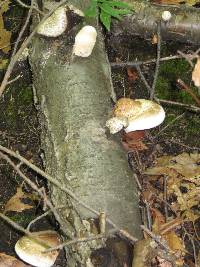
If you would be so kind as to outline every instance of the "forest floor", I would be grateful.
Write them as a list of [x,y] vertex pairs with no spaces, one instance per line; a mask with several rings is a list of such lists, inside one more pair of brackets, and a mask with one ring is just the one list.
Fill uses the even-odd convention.
[[[189,266],[193,267],[197,258],[199,247],[199,238],[197,234],[199,227],[199,206],[194,195],[194,201],[187,210],[185,206],[180,209],[180,203],[177,203],[177,191],[173,192],[170,198],[159,200],[154,197],[156,193],[160,198],[167,186],[154,171],[155,176],[150,178],[145,174],[149,167],[156,166],[159,158],[165,156],[168,160],[167,164],[163,158],[159,167],[172,168],[167,165],[171,161],[178,161],[176,156],[182,155],[182,161],[187,162],[191,155],[200,153],[200,140],[199,136],[200,122],[199,113],[192,112],[180,106],[164,106],[167,115],[165,122],[155,129],[146,132],[145,138],[136,142],[132,139],[127,139],[121,133],[121,140],[127,154],[127,161],[137,174],[141,197],[141,210],[143,223],[150,224],[150,228],[159,231],[157,224],[159,223],[166,227],[166,222],[180,219],[178,232],[175,233],[175,225],[170,233],[172,241],[181,239],[185,241],[185,245],[179,241],[179,258],[183,260],[186,254],[185,261]],[[7,90],[0,102],[0,111],[1,115],[0,126],[0,145],[10,148],[43,169],[43,152],[40,147],[40,127],[37,117],[37,112],[34,105],[31,83],[31,75],[27,61],[21,61],[15,69],[15,75],[23,72],[23,78],[12,84]],[[0,204],[1,212],[5,212],[13,220],[25,228],[32,220],[43,212],[41,203],[30,189],[24,185],[22,180],[5,161],[1,161],[0,176]],[[176,82],[178,78],[183,79],[197,94],[197,89],[192,86],[191,79],[192,66],[183,58],[176,60],[167,60],[161,63],[156,85],[156,96],[160,99],[179,102],[189,105],[195,105],[194,101],[188,93],[179,88]],[[114,36],[107,33],[106,44],[110,62],[125,62],[148,61],[156,58],[156,44],[135,37],[125,36]],[[117,97],[148,98],[148,92],[135,66],[114,66],[112,70],[113,83]],[[121,244],[113,250],[109,240],[106,249],[102,249],[98,255],[94,255],[95,266],[104,267],[131,267],[132,246]],[[0,239],[0,252],[15,256],[14,246],[20,235],[10,226],[0,221],[1,234]],[[177,55],[177,49],[186,54],[198,48],[172,42],[161,42],[161,57]],[[56,229],[56,223],[52,217],[44,217],[30,229],[36,231],[51,229]],[[152,84],[154,76],[155,63],[141,65],[141,69],[148,83]],[[34,173],[24,168],[28,177],[36,181],[38,185],[46,187],[43,179]],[[193,181],[190,181],[190,188],[187,183],[180,190],[181,197],[188,200],[185,194],[190,190],[194,190],[192,186]],[[54,267],[65,266],[65,260],[62,252]],[[17,189],[22,188],[25,193],[22,201],[16,195]],[[176,181],[177,177],[168,172],[167,177]],[[162,200],[168,201],[169,209],[164,206]],[[148,222],[148,212],[151,212],[152,222]],[[15,211],[24,205],[21,212]],[[155,266],[161,266],[159,262],[155,262]],[[31,209],[26,208],[26,205],[32,205]],[[14,195],[15,199],[8,203]],[[188,215],[181,217],[183,213]],[[172,206],[173,202],[177,204]],[[196,187],[200,186],[196,183]]]

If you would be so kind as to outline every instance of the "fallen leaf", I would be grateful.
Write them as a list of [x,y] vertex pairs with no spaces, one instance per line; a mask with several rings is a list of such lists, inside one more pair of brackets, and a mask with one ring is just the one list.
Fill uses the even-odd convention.
[[158,42],[158,38],[157,34],[154,34],[151,41],[152,44],[157,44]]
[[134,150],[139,150],[137,151],[145,150],[147,149],[146,145],[141,141],[143,140],[145,135],[145,131],[132,131],[134,132],[124,133],[122,136],[122,144],[124,148],[127,152],[130,152]]
[[6,68],[8,64],[8,59],[0,59],[0,70],[6,69]]
[[183,257],[185,254],[185,248],[183,240],[179,237],[177,235],[174,231],[170,231],[170,232],[164,235],[161,236],[166,240],[169,247],[172,251],[174,251],[178,258],[178,261],[175,263],[180,266],[182,266],[183,262]]
[[134,81],[138,79],[139,77],[137,72],[134,68],[128,67],[127,70],[128,80],[130,81]]
[[16,194],[8,200],[8,201],[5,205],[4,213],[6,213],[8,211],[13,211],[22,212],[24,210],[30,209],[34,207],[32,205],[26,204],[22,202],[22,199],[24,199],[28,197],[28,194],[27,194],[23,192],[21,187],[20,186],[17,190]]
[[0,6],[0,51],[1,49],[4,53],[8,53],[9,52],[11,48],[10,41],[11,36],[11,32],[7,31],[4,27],[3,15],[9,8],[10,1],[8,0],[9,1],[4,1]]
[[168,261],[159,257],[156,257],[159,264],[159,267],[172,267],[172,263],[171,263]]
[[154,233],[159,233],[162,225],[165,223],[165,218],[161,212],[157,209],[155,208],[151,208],[151,210],[153,221],[152,229]]
[[194,222],[200,217],[200,213],[198,208],[199,204],[200,186],[200,154],[196,153],[191,154],[185,153],[175,156],[166,156],[158,158],[155,166],[148,169],[143,173],[149,175],[149,182],[155,183],[162,188],[163,186],[164,176],[167,177],[167,186],[168,200],[171,196],[174,200],[171,204],[172,208],[182,220],[186,221],[190,221]]
[[4,253],[0,253],[0,267],[29,267],[30,265],[25,264],[21,261],[12,256],[8,255]]
[[192,81],[193,81],[195,86],[199,87],[200,85],[200,58],[198,58],[192,73]]

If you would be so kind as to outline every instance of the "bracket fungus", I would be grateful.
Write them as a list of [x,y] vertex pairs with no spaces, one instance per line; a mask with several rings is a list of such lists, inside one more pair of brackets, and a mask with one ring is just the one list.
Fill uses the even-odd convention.
[[95,45],[96,41],[97,34],[96,29],[92,26],[86,25],[88,26],[85,26],[79,31],[75,37],[75,43],[73,49],[73,54],[76,54],[74,55],[82,57],[86,57],[90,56]]
[[37,32],[38,34],[49,37],[57,37],[63,33],[66,30],[68,23],[66,12],[66,7],[62,6],[58,8],[57,8],[54,13],[50,16],[38,27]]
[[125,132],[128,133],[134,131],[143,130],[153,128],[161,124],[164,120],[165,116],[165,112],[162,107],[158,104],[150,100],[142,99],[135,99],[135,100],[128,98],[122,98],[117,101],[113,111],[113,117],[106,122],[106,126],[110,129],[110,133],[114,134],[118,132],[124,128]]
[[163,21],[167,22],[168,21],[170,20],[172,16],[171,12],[166,10],[167,11],[163,11],[161,16]]
[[29,236],[26,236],[26,235],[19,239],[15,245],[15,250],[20,259],[27,263],[37,267],[50,267],[54,264],[59,253],[57,250],[56,250],[49,252],[43,252],[49,247],[54,247],[58,246],[61,242],[59,235],[54,231],[52,231],[48,230],[50,231],[45,231],[35,232],[31,234],[42,241],[40,242],[46,243],[46,247],[42,244],[35,240]]

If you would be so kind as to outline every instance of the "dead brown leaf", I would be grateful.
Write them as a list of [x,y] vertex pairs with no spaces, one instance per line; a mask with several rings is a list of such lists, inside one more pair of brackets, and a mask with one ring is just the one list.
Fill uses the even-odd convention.
[[23,192],[21,187],[17,188],[17,191],[15,195],[9,199],[5,206],[4,213],[8,212],[9,211],[13,211],[22,212],[24,210],[33,208],[33,206],[26,204],[22,202],[23,199],[28,198],[28,194],[27,194]]
[[[200,217],[199,209],[193,207],[196,207],[199,205],[200,186],[200,154],[196,153],[191,154],[183,153],[177,156],[166,156],[158,158],[155,167],[147,169],[145,172],[145,174],[149,175],[149,181],[159,181],[158,177],[160,176],[162,181],[164,176],[167,177],[167,187],[168,197],[174,195],[176,196],[176,201],[170,205],[183,220],[194,221]],[[159,184],[162,186],[164,185],[161,183]],[[154,179],[150,178],[154,176]]]
[[160,230],[162,226],[165,222],[165,218],[161,212],[157,209],[155,208],[151,208],[152,218],[153,216],[153,222],[152,229],[154,233],[160,233]]
[[127,152],[130,152],[134,150],[139,150],[137,151],[145,150],[147,149],[146,145],[141,141],[144,139],[145,133],[144,131],[132,131],[134,132],[125,133],[123,134],[122,139],[122,144],[124,148]]
[[10,1],[4,1],[0,6],[0,51],[1,49],[4,53],[8,53],[9,52],[11,48],[10,44],[11,32],[7,31],[4,27],[3,15],[9,8]]
[[8,255],[4,253],[0,253],[0,267],[29,267],[30,265],[25,264],[21,261],[12,256]]
[[134,81],[138,79],[139,77],[137,72],[134,68],[130,67],[128,67],[127,70],[128,80],[130,81]]

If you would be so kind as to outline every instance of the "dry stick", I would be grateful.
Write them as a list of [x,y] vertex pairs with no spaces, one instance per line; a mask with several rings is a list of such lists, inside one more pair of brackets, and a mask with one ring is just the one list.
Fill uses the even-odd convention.
[[162,240],[162,238],[160,236],[156,235],[143,225],[141,225],[141,227],[153,240],[168,252],[174,256],[177,257],[173,254],[175,253],[169,248],[167,244],[165,244],[165,240]]
[[[88,205],[82,201],[70,190],[63,186],[56,180],[52,177],[33,164],[31,163],[23,157],[11,150],[0,145],[0,150],[18,159],[28,166],[30,168],[45,178],[53,184],[57,186],[59,189],[66,193],[74,200],[80,205],[82,206],[93,213],[98,216],[100,216],[101,213],[92,208]],[[127,232],[123,230],[120,229],[112,220],[107,217],[106,216],[106,221],[116,229],[124,236],[133,242],[136,242],[138,239],[132,236]]]
[[160,63],[161,47],[161,21],[159,21],[157,27],[157,53],[156,64],[154,78],[152,86],[150,95],[150,99],[153,100],[154,98],[155,93],[155,89],[156,85],[159,72]]
[[179,50],[176,52],[182,56],[182,58],[183,58],[189,63],[192,68],[194,67],[194,65],[191,58],[188,58],[187,54],[183,53],[183,52]]
[[151,93],[151,87],[147,81],[144,75],[141,70],[141,67],[138,65],[136,65],[136,70],[137,70],[139,74],[141,79],[145,85],[149,93],[150,95]]
[[8,217],[5,215],[1,213],[0,212],[0,217],[9,224],[15,229],[25,234],[30,237],[45,248],[47,249],[43,252],[50,252],[56,250],[61,249],[66,246],[72,245],[76,243],[86,242],[90,241],[104,238],[108,238],[109,236],[114,234],[118,232],[118,230],[116,229],[112,229],[107,233],[109,234],[101,234],[93,236],[82,238],[74,238],[74,239],[63,243],[58,246],[54,247],[51,247],[45,242],[41,239],[39,238],[37,238],[37,236],[31,232],[25,229],[13,221]]
[[[151,60],[143,61],[134,61],[118,62],[112,62],[110,63],[111,67],[124,67],[131,66],[129,67],[133,66],[134,67],[144,65],[152,64],[156,62],[156,59],[149,59]],[[180,55],[173,55],[175,56],[171,56],[160,58],[160,61],[165,61],[177,59],[181,59],[183,57]],[[194,58],[198,57],[195,55],[195,56],[193,55],[188,55],[188,57]]]
[[168,216],[169,218],[168,213],[168,205],[166,205],[168,196],[167,185],[168,180],[168,176],[166,175],[163,176],[164,182],[164,191],[163,193],[164,197],[163,195],[164,203],[164,208],[165,218],[165,222],[169,221],[168,220]]
[[[36,223],[36,222],[46,216],[53,211],[51,209],[47,211],[41,215],[32,220],[28,225],[26,229],[29,231],[30,231],[30,226],[31,228],[32,224]],[[58,206],[60,207],[55,207],[55,209],[58,209],[65,208],[65,206]]]
[[92,236],[81,238],[74,238],[73,240],[67,241],[55,247],[50,248],[45,250],[44,253],[49,252],[56,250],[61,249],[66,246],[72,245],[76,243],[88,242],[94,240],[100,239],[107,238],[112,235],[117,233],[119,231],[116,229],[112,229],[106,234],[107,233],[101,234],[100,234]]
[[[131,66],[129,67],[133,66],[134,67],[144,65],[152,64],[156,62],[156,59],[149,59],[151,60],[143,61],[134,61],[118,62],[112,62],[110,63],[111,67],[124,67]],[[184,58],[180,55],[173,55],[175,56],[171,56],[160,58],[160,62],[165,61],[167,61],[176,59],[180,59]],[[188,58],[192,60],[192,59],[197,58],[199,57],[197,53],[196,55],[196,52],[193,54],[186,55],[187,57]]]
[[33,8],[34,0],[31,0],[31,5],[29,10],[28,13],[26,20],[19,34],[15,43],[14,48],[11,55],[11,60],[13,57],[16,53],[18,45],[21,39],[28,24],[32,13]]
[[185,104],[178,102],[167,100],[161,99],[157,99],[159,102],[165,104],[174,106],[178,106],[184,108],[188,110],[196,113],[200,113],[200,108],[199,108],[196,106],[188,104]]
[[57,221],[61,224],[61,221],[59,216],[57,212],[50,201],[48,199],[42,192],[28,177],[24,175],[16,165],[11,161],[9,157],[1,152],[0,153],[0,158],[1,158],[7,161],[13,168],[24,180],[29,186],[39,194],[42,199],[44,199],[45,196],[46,203],[52,211]]
[[18,75],[18,76],[7,82],[7,86],[8,85],[14,82],[20,78],[22,77],[22,75]]
[[173,143],[178,144],[180,146],[187,148],[191,150],[192,148],[192,150],[196,150],[200,151],[200,147],[191,147],[187,145],[180,143],[180,140],[175,140],[171,139],[170,142]]
[[1,213],[0,212],[0,217],[9,224],[15,229],[25,234],[30,237],[43,246],[48,249],[50,246],[45,242],[41,239],[36,237],[34,234],[27,230],[22,227],[16,223],[8,217],[5,215]]
[[[16,0],[21,6],[29,9],[31,8],[31,6],[27,5],[20,0]],[[35,6],[33,6],[33,9],[37,10],[36,11],[42,15],[45,15],[45,13],[40,10]]]
[[36,33],[38,28],[49,16],[53,14],[55,10],[69,0],[63,0],[58,4],[49,12],[43,17],[40,23],[39,23],[28,37],[22,44],[21,46],[14,56],[12,57],[5,74],[3,80],[1,84],[0,91],[0,97],[1,97],[7,85],[8,80],[15,65],[19,57],[23,51],[27,46],[29,44],[33,37]]
[[162,132],[166,130],[166,128],[167,128],[173,124],[174,124],[174,122],[182,118],[185,114],[185,112],[181,114],[171,121],[157,133],[153,138],[154,139],[156,139]]
[[177,81],[177,82],[180,86],[182,90],[186,91],[187,93],[191,95],[191,96],[198,105],[199,107],[200,105],[200,98],[195,94],[191,88],[187,85],[179,78]]

